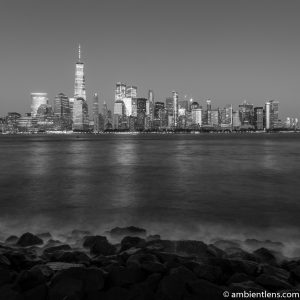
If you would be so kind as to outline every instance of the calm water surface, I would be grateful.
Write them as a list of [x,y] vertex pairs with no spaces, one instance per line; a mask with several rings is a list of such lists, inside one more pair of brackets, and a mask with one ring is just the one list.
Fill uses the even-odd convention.
[[208,239],[218,237],[243,238],[248,237],[278,240],[290,242],[300,241],[300,135],[292,134],[204,135],[104,135],[97,136],[87,135],[74,136],[0,136],[0,231],[14,233],[27,230],[44,231],[69,230],[75,228],[95,230],[105,230],[117,225],[137,225],[148,228],[150,232],[160,233],[165,237]]

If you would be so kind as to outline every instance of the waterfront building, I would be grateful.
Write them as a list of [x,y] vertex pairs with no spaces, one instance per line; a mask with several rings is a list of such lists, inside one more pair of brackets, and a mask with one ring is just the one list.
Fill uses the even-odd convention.
[[144,130],[145,128],[146,109],[146,105],[147,99],[143,98],[138,98],[136,99],[137,107],[137,115],[136,128],[139,130]]
[[232,116],[232,121],[233,125],[232,123],[234,129],[239,129],[241,125],[239,114],[239,111],[233,111]]
[[122,118],[125,114],[126,109],[125,108],[124,102],[121,100],[117,100],[116,102],[115,100],[114,107],[114,115],[122,116]]
[[128,117],[132,115],[132,98],[128,98],[126,97],[121,101],[123,101],[125,108],[125,115]]
[[126,93],[125,97],[128,98],[137,98],[137,87],[135,86],[127,86],[126,89]]
[[46,105],[48,104],[48,100],[47,93],[31,93],[32,104],[31,105],[31,116],[34,117],[37,115],[37,111],[40,106],[40,105],[44,104]]
[[55,97],[54,102],[54,115],[58,117],[64,118],[66,119],[71,117],[70,112],[70,104],[69,99],[64,93],[60,93]]
[[85,81],[84,68],[84,64],[81,60],[81,47],[79,44],[78,53],[78,60],[75,66],[75,78],[74,93],[74,97],[75,99],[80,98],[86,101],[86,94]]
[[174,113],[173,111],[174,121],[174,125],[175,129],[177,127],[178,115],[178,93],[174,91],[172,92],[173,98],[173,105]]
[[116,82],[115,95],[115,101],[122,100],[126,97],[126,84],[122,83],[123,82],[118,82],[117,84]]
[[262,107],[255,107],[254,110],[254,125],[256,130],[263,130],[264,128],[264,108]]
[[187,100],[180,100],[178,103],[178,109],[181,110],[179,109],[184,109],[186,111],[190,110],[189,109],[189,101]]
[[218,127],[219,125],[219,109],[213,109],[215,110],[211,110],[210,113],[210,122],[212,123],[210,123],[212,127]]
[[132,98],[132,116],[137,117],[137,98]]
[[99,132],[100,128],[99,130],[99,98],[97,93],[95,93],[93,99],[93,108],[92,112],[93,114],[93,123],[94,121],[93,128],[94,132]]
[[251,127],[254,123],[254,108],[253,104],[249,104],[245,99],[243,103],[239,105],[239,113],[241,124],[242,126],[247,127],[247,126]]
[[166,100],[166,106],[167,112],[169,116],[173,116],[174,111],[174,107],[173,98],[171,97],[167,97]]
[[159,111],[163,109],[165,109],[165,105],[164,102],[155,102],[154,109],[154,118],[157,119],[159,118]]
[[70,117],[72,121],[73,119],[73,109],[75,98],[71,97],[73,98],[69,98],[69,103]]
[[199,107],[199,103],[195,101],[189,106],[191,107],[191,111],[195,109],[198,109]]
[[74,102],[73,111],[73,120],[72,129],[75,131],[88,131],[89,129],[88,107],[88,106],[84,98],[76,98]]
[[227,105],[222,109],[220,111],[220,119],[221,127],[226,128],[231,128],[232,126],[232,105]]
[[202,125],[202,116],[203,112],[202,108],[198,107],[197,108],[193,108],[191,112],[192,116],[192,125],[196,125],[197,127],[201,127]]
[[280,124],[279,117],[279,102],[274,100],[270,100],[265,103],[265,126],[266,130],[270,130],[276,128],[278,128]]
[[150,118],[150,122],[152,122],[154,118],[154,94],[153,90],[149,90],[148,93],[148,97],[146,105],[146,108],[147,112],[146,110],[147,116],[149,113]]

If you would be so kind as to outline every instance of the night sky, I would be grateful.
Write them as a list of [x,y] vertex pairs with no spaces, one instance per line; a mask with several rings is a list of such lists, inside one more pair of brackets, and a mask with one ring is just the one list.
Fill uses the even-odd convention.
[[63,92],[72,98],[74,90],[74,75],[78,43],[82,45],[82,55],[85,67],[87,94],[89,103],[94,92],[100,93],[100,104],[105,100],[112,109],[115,83],[119,81],[138,86],[138,97],[146,97],[148,89],[153,89],[157,101],[164,100],[175,89],[182,100],[185,94],[204,105],[204,100],[211,98],[214,107],[232,103],[235,107],[244,100],[257,105],[263,105],[267,99],[280,100],[280,115],[283,119],[287,116],[300,117],[300,1],[296,0],[217,0],[160,0],[108,0],[0,0],[0,67],[0,117],[11,111],[16,111],[21,113],[30,112],[30,92],[47,92],[51,103],[57,93]]

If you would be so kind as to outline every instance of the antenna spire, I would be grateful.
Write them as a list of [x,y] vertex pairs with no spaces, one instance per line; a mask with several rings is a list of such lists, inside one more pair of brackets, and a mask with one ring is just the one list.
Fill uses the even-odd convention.
[[81,46],[79,43],[78,54],[78,61],[81,62]]

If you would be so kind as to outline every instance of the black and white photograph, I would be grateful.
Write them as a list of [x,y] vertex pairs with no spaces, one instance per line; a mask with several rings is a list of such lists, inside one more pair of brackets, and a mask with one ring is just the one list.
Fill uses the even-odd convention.
[[300,299],[300,0],[0,0],[0,300],[202,300],[235,299]]

